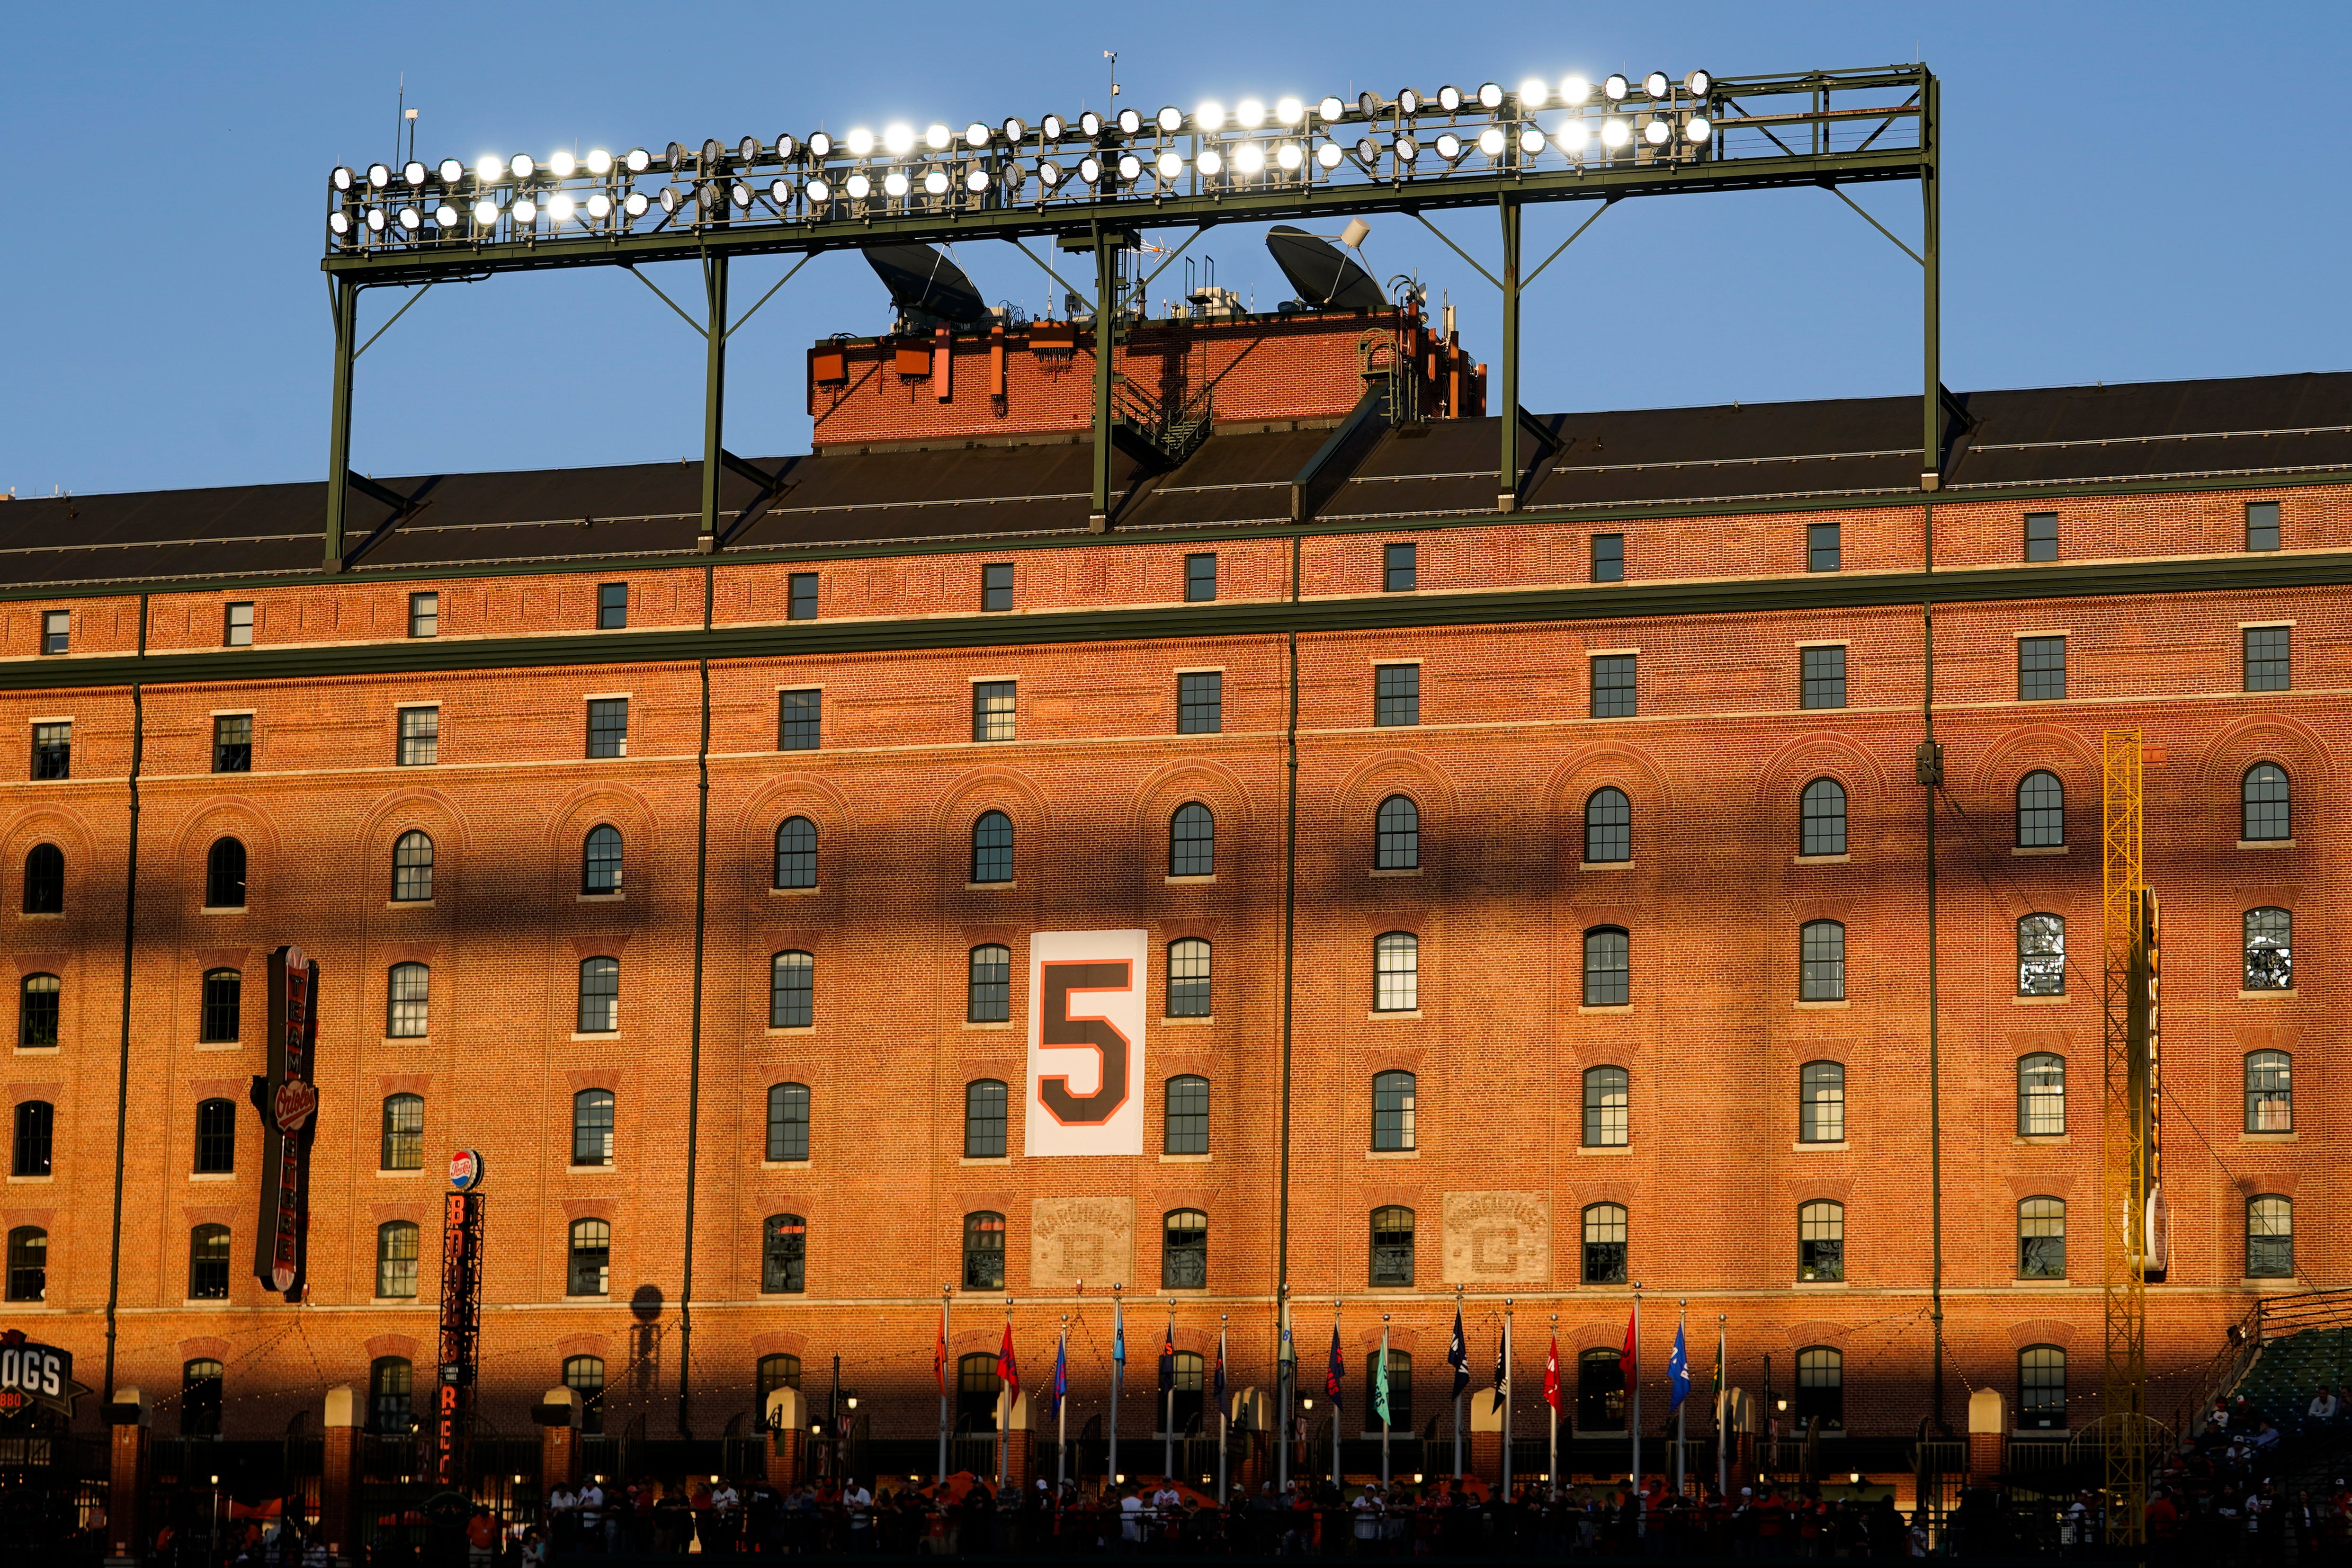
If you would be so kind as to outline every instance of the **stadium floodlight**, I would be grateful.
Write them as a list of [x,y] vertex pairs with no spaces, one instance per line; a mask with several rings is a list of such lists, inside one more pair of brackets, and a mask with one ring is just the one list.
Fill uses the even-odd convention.
[[1301,100],[1295,97],[1286,96],[1278,99],[1275,107],[1274,115],[1276,123],[1286,128],[1295,128],[1303,121],[1306,112],[1305,107]]
[[1622,102],[1630,90],[1630,83],[1622,74],[1612,74],[1605,78],[1602,87],[1603,95],[1611,102]]
[[1181,175],[1183,165],[1182,156],[1170,149],[1160,153],[1156,161],[1156,172],[1162,181],[1172,181]]
[[404,164],[402,172],[402,181],[413,189],[422,187],[429,178],[427,168],[420,162],[411,160]]
[[509,166],[513,176],[519,181],[527,181],[532,177],[536,170],[536,162],[528,154],[517,154],[511,159]]
[[1613,150],[1626,145],[1631,138],[1631,128],[1623,118],[1612,117],[1602,121],[1600,135],[1603,146]]
[[976,194],[986,191],[990,183],[988,172],[983,169],[975,167],[967,171],[965,177],[965,186],[968,191]]
[[924,191],[931,196],[944,195],[950,188],[950,179],[945,170],[935,167],[926,172],[923,181]]
[[1336,170],[1344,160],[1344,152],[1338,143],[1326,141],[1318,146],[1316,155],[1317,163],[1325,171]]
[[930,152],[944,152],[952,144],[953,137],[949,127],[943,123],[934,122],[924,131],[923,143]]
[[[729,193],[730,198],[736,210],[748,212],[756,195],[749,184],[740,181],[731,183]],[[551,214],[560,218],[565,214],[555,214],[551,203]]]
[[371,165],[368,172],[368,183],[372,189],[380,190],[386,188],[392,183],[392,172],[388,165],[379,162]]
[[1223,155],[1214,148],[1205,148],[1196,157],[1196,166],[1203,178],[1213,179],[1223,171],[1224,162]]
[[1644,139],[1653,146],[1663,146],[1672,139],[1672,125],[1664,119],[1652,119],[1643,129]]
[[1580,107],[1591,99],[1592,85],[1588,79],[1579,75],[1570,75],[1562,79],[1559,91],[1559,100],[1564,107]]
[[510,217],[514,223],[522,225],[530,225],[535,223],[538,215],[536,204],[526,197],[516,200],[509,209]]
[[648,171],[652,157],[646,149],[639,147],[631,150],[625,156],[625,167],[630,173],[642,173]]
[[349,213],[339,210],[330,214],[328,222],[331,233],[340,237],[348,235],[352,226]]
[[1082,135],[1089,140],[1099,138],[1102,133],[1105,122],[1100,114],[1088,110],[1082,113],[1077,123]]
[[614,163],[613,156],[604,149],[593,149],[586,156],[583,165],[592,176],[602,178],[611,172]]
[[1482,107],[1491,110],[1501,108],[1504,99],[1503,89],[1496,83],[1490,81],[1483,84],[1478,90],[1477,100]]
[[1131,152],[1124,152],[1118,158],[1117,166],[1120,181],[1130,183],[1139,178],[1143,167],[1141,160]]
[[1522,82],[1519,89],[1519,97],[1522,108],[1530,110],[1541,110],[1548,106],[1550,95],[1549,84],[1540,78],[1529,78]]
[[1336,96],[1325,96],[1318,106],[1318,116],[1325,124],[1336,123],[1344,118],[1346,110],[1343,101]]
[[1546,138],[1539,127],[1530,124],[1521,128],[1518,138],[1520,150],[1523,154],[1532,156],[1542,152],[1546,145]]
[[782,161],[790,161],[795,156],[799,145],[795,138],[788,134],[780,134],[776,140],[775,148],[776,156]]
[[1448,114],[1459,112],[1465,99],[1459,89],[1451,85],[1441,87],[1436,100],[1441,110]]
[[443,160],[437,166],[436,172],[440,182],[445,187],[455,187],[465,178],[465,167],[460,161],[451,158]]
[[881,139],[884,150],[891,157],[903,157],[912,151],[916,140],[916,134],[911,126],[899,122],[887,126]]
[[551,155],[547,163],[548,170],[556,179],[570,179],[576,171],[577,163],[571,152],[560,150]]
[[810,155],[815,158],[823,159],[831,156],[835,146],[833,138],[825,132],[818,131],[810,136],[807,145]]
[[1411,116],[1418,113],[1423,104],[1419,94],[1410,88],[1400,90],[1395,101],[1398,111],[1402,115]]
[[1581,119],[1566,120],[1556,134],[1556,141],[1562,152],[1573,158],[1581,157],[1590,144],[1591,131],[1588,123]]
[[1183,118],[1182,111],[1172,105],[1166,105],[1160,110],[1156,118],[1156,124],[1161,133],[1171,135],[1178,133],[1182,129]]
[[590,194],[584,204],[584,209],[592,220],[601,222],[609,217],[614,208],[614,203],[609,193],[600,191]]
[[1304,154],[1297,142],[1284,141],[1276,145],[1275,152],[1275,162],[1285,172],[1294,172],[1300,169],[1304,161]]
[[1196,130],[1202,134],[1214,134],[1223,130],[1226,123],[1227,114],[1223,103],[1214,99],[1202,102],[1195,110],[1193,118]]
[[1458,161],[1464,151],[1464,145],[1459,137],[1450,131],[1440,134],[1433,142],[1433,148],[1438,156],[1449,163]]
[[1066,131],[1066,122],[1058,115],[1047,114],[1041,122],[1041,131],[1045,140],[1051,142],[1063,141]]
[[1702,69],[1690,72],[1685,78],[1684,85],[1686,94],[1695,99],[1704,99],[1707,97],[1713,85],[1713,79],[1708,72]]
[[974,150],[986,149],[992,139],[992,133],[986,125],[977,120],[967,124],[963,139],[968,148]]
[[1235,111],[1235,122],[1243,131],[1256,131],[1265,123],[1266,110],[1262,101],[1255,98],[1244,98],[1237,104]]
[[660,191],[657,200],[666,215],[674,216],[682,204],[682,198],[677,188],[674,186],[666,186]]
[[381,234],[385,226],[385,214],[382,208],[368,208],[365,216],[366,225],[372,233]]
[[1262,144],[1253,141],[1242,143],[1235,149],[1233,159],[1233,166],[1235,173],[1244,178],[1254,177],[1263,172],[1265,162],[1265,151]]
[[883,183],[884,193],[888,197],[898,198],[907,195],[910,188],[910,183],[905,171],[894,168],[886,172]]
[[1017,144],[1026,139],[1027,128],[1024,121],[1017,117],[1007,117],[1001,128],[1004,140],[1009,143]]
[[462,215],[458,208],[446,201],[436,206],[433,214],[436,225],[445,230],[454,229],[460,224]]
[[1078,174],[1081,181],[1089,185],[1097,185],[1101,182],[1103,166],[1099,159],[1092,155],[1087,155],[1079,161]]
[[814,206],[824,206],[832,201],[832,193],[829,183],[821,177],[811,178],[806,187],[807,200]]
[[1116,122],[1120,132],[1130,137],[1139,134],[1143,123],[1140,112],[1133,108],[1120,110]]
[[497,224],[500,210],[494,201],[485,198],[476,201],[472,214],[477,225],[488,228]]
[[626,217],[634,220],[646,216],[651,204],[648,197],[642,191],[631,191],[625,196],[622,205]]
[[1505,151],[1507,141],[1507,134],[1500,127],[1490,126],[1480,132],[1477,144],[1480,151],[1490,158],[1499,158]]
[[1692,115],[1684,122],[1685,136],[1695,145],[1706,143],[1712,132],[1712,125],[1709,120],[1702,115]]
[[1038,176],[1042,184],[1050,190],[1060,185],[1064,178],[1064,172],[1058,163],[1049,160],[1041,162],[1038,168]]
[[[558,225],[572,222],[576,211],[576,204],[572,196],[559,193],[551,195],[547,204],[547,213],[551,221]],[[739,186],[743,192],[743,200],[738,204],[748,205],[749,192]]]
[[1662,71],[1652,71],[1645,76],[1643,85],[1645,94],[1653,99],[1664,99],[1670,95],[1672,89],[1670,78]]

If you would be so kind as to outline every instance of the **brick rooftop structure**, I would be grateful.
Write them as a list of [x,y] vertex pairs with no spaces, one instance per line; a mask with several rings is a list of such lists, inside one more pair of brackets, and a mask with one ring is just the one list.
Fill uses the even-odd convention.
[[[2344,1282],[2347,1199],[2332,958],[2345,880],[2335,774],[2352,718],[2352,375],[1970,393],[1940,493],[1918,493],[1914,399],[1552,415],[1518,514],[1493,513],[1494,419],[1424,417],[1379,431],[1319,485],[1296,484],[1361,392],[1357,320],[1263,324],[1268,343],[1320,342],[1323,371],[1286,404],[1265,386],[1173,473],[1132,466],[1109,533],[1087,532],[1087,452],[1014,386],[1025,438],[991,423],[983,340],[955,339],[949,403],[890,369],[873,417],[804,456],[711,556],[695,554],[698,470],[672,465],[383,480],[425,504],[321,576],[317,484],[0,504],[0,727],[29,762],[0,794],[0,894],[20,1017],[5,1078],[18,1141],[0,1217],[16,1251],[1,1319],[148,1393],[169,1433],[190,1364],[219,1362],[226,1436],[271,1437],[342,1385],[396,1412],[399,1363],[430,1385],[443,1160],[478,1147],[488,1163],[483,1411],[510,1433],[551,1384],[599,1377],[604,1428],[713,1437],[754,1420],[762,1357],[792,1356],[814,1392],[837,1354],[873,1438],[929,1442],[940,1286],[966,1275],[967,1216],[1002,1216],[1003,1281],[957,1290],[951,1354],[994,1354],[1008,1298],[1033,1387],[1070,1320],[1074,1434],[1104,1409],[1113,1284],[1129,1301],[1129,1442],[1149,1451],[1154,1342],[1172,1300],[1179,1351],[1206,1354],[1228,1322],[1235,1387],[1272,1384],[1278,1259],[1286,1260],[1307,1393],[1317,1396],[1336,1297],[1354,1424],[1381,1325],[1418,1366],[1411,1424],[1446,1434],[1443,1358],[1459,1284],[1482,1387],[1504,1298],[1515,1302],[1518,1436],[1540,1435],[1542,1356],[1556,1315],[1562,1361],[1616,1347],[1643,1281],[1646,1412],[1655,1430],[1676,1301],[1686,1301],[1700,1415],[1720,1314],[1735,1386],[1775,1385],[1859,1437],[1908,1436],[1930,1400],[1926,830],[1937,819],[1947,1416],[1990,1386],[2025,1420],[2081,1430],[2099,1406],[2100,732],[2146,729],[2149,879],[2166,899],[2165,1130],[2173,1268],[2148,1302],[2159,1415],[2259,1293]],[[1143,1155],[1032,1158],[1023,1124],[1033,933],[1148,932]],[[320,962],[320,1107],[306,1299],[289,1305],[254,1280],[264,956],[290,940]],[[2063,987],[2021,995],[2020,919],[2063,917]],[[2290,912],[2291,985],[2249,984],[2248,911]],[[1930,602],[1941,797],[1916,786]],[[1206,1153],[1171,1133],[1166,1082],[1206,1080]],[[1213,814],[1213,864],[1171,856],[1171,823],[1191,802]],[[1008,949],[1005,1016],[971,993],[974,949]],[[1207,990],[1169,994],[1171,945],[1209,943]],[[1004,1130],[968,1123],[968,1084],[1013,1085]],[[973,859],[986,812],[1010,824],[1009,876]],[[227,1228],[226,1276],[191,1262],[204,1226]],[[2257,981],[2279,975],[2264,915]]]

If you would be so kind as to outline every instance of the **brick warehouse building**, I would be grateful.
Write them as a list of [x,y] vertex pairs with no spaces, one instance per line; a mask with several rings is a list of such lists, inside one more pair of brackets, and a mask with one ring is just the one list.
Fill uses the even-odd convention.
[[[1736,1386],[1778,1391],[1852,1440],[1909,1435],[1932,1397],[1926,792],[1911,777],[1926,706],[1948,758],[1937,842],[1947,1414],[1992,1387],[2029,1430],[2079,1430],[2098,1414],[2102,1314],[2093,1208],[2099,1181],[2099,741],[2109,727],[2147,731],[2150,880],[2167,900],[2166,1129],[2173,1266],[2148,1314],[2161,1416],[2259,1294],[2341,1281],[2344,1202],[2326,945],[2347,863],[2330,848],[2352,676],[2352,375],[1971,393],[1938,493],[1917,491],[1910,399],[1557,415],[1517,514],[1492,511],[1493,420],[1433,418],[1331,441],[1360,383],[1356,318],[1300,329],[1299,415],[1226,422],[1173,473],[1134,471],[1110,531],[1087,532],[1085,447],[943,419],[927,389],[881,378],[916,439],[824,444],[710,556],[694,552],[697,469],[667,465],[386,481],[425,502],[321,575],[315,485],[9,502],[0,716],[33,775],[0,787],[0,893],[18,992],[5,1317],[150,1397],[158,1428],[275,1438],[344,1386],[389,1425],[431,1380],[442,1157],[478,1147],[488,1167],[483,1413],[511,1434],[551,1384],[589,1391],[606,1431],[712,1437],[752,1422],[764,1382],[798,1375],[818,1402],[836,1354],[868,1437],[927,1469],[941,1286],[956,1281],[951,1357],[994,1355],[1006,1310],[1033,1385],[1070,1321],[1074,1433],[1103,1411],[1112,1284],[1130,1301],[1128,1441],[1150,1446],[1150,1359],[1169,1301],[1180,1352],[1207,1354],[1227,1323],[1235,1386],[1269,1385],[1283,1268],[1314,1396],[1337,1299],[1353,1424],[1381,1328],[1422,1370],[1411,1423],[1445,1435],[1443,1359],[1458,1283],[1482,1375],[1504,1297],[1516,1312],[1518,1437],[1538,1437],[1544,1341],[1611,1361],[1643,1281],[1646,1409],[1661,1412],[1675,1303],[1686,1299],[1700,1388],[1720,1313]],[[1034,933],[1147,932],[1142,1155],[1033,1157],[1023,1117]],[[264,957],[290,940],[320,962],[320,1105],[305,1299],[289,1305],[254,1279]],[[1576,1406],[1580,1433],[1622,1421],[1598,1382]]]

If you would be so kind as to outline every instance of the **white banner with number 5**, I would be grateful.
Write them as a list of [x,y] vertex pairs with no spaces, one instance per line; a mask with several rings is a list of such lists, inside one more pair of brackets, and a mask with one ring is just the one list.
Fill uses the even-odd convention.
[[1028,1156],[1139,1155],[1144,1150],[1145,1019],[1149,933],[1132,930],[1033,934],[1030,946],[1030,1018],[1024,1145]]

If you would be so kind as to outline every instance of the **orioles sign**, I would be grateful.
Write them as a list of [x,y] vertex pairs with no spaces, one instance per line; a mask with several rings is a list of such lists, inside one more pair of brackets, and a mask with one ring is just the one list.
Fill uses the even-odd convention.
[[1025,1151],[1029,1156],[1139,1155],[1143,1148],[1143,1089],[1146,1072],[1144,1020],[1147,931],[1034,933],[1030,946],[1030,1032],[1026,1077]]

